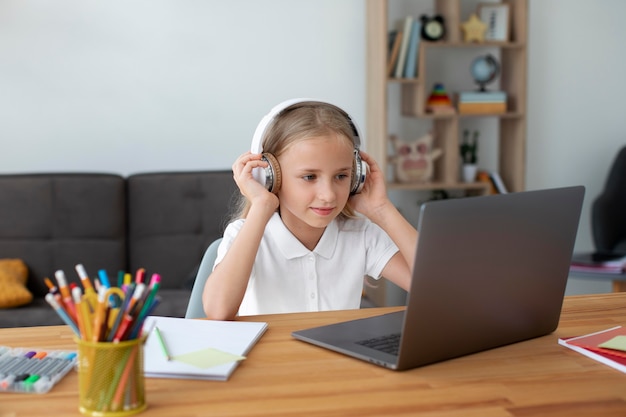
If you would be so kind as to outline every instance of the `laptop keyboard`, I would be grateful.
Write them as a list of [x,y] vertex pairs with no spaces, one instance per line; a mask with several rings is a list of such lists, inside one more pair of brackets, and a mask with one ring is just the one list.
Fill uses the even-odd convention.
[[369,339],[358,341],[356,342],[357,344],[397,356],[399,349],[401,336],[401,332],[387,335]]

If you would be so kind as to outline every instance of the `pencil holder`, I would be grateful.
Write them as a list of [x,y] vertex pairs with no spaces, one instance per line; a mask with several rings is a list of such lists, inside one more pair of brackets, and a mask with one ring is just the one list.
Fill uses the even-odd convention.
[[145,337],[119,342],[93,342],[77,339],[78,347],[79,409],[82,414],[90,416],[126,416],[143,411],[147,406],[145,398],[143,363],[143,348]]

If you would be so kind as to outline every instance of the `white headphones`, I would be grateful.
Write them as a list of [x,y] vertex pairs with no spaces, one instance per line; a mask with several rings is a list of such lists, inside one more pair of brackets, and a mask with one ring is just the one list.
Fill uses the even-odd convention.
[[362,136],[358,127],[347,112],[329,102],[317,99],[303,98],[297,98],[284,101],[273,107],[269,113],[263,117],[256,129],[252,140],[251,151],[254,154],[262,154],[262,159],[269,164],[267,168],[257,168],[253,169],[253,175],[256,180],[263,185],[272,193],[277,193],[280,188],[282,176],[279,164],[275,156],[270,153],[263,153],[263,140],[267,129],[276,118],[284,111],[297,104],[309,103],[313,104],[318,103],[329,105],[335,108],[345,116],[353,131],[354,153],[353,166],[350,190],[351,195],[361,192],[366,179],[367,171],[367,163],[361,159],[359,151]]

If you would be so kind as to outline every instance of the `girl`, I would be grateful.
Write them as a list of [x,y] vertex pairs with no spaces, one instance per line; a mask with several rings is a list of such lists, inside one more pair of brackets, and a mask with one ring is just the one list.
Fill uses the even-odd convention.
[[[227,226],[219,248],[214,268],[206,283],[203,294],[203,306],[208,319],[231,320],[238,314],[243,315],[359,308],[364,276],[368,275],[377,279],[383,276],[408,291],[418,233],[404,218],[387,197],[383,174],[374,160],[366,153],[358,151],[360,140],[356,126],[345,111],[329,103],[307,100],[292,100],[261,122],[255,135],[263,146],[263,154],[248,152],[240,156],[232,166],[235,181],[242,194],[237,218]],[[359,156],[370,166],[360,193],[352,195],[356,165]],[[274,188],[271,192],[254,177],[253,169],[268,169],[271,163]]]

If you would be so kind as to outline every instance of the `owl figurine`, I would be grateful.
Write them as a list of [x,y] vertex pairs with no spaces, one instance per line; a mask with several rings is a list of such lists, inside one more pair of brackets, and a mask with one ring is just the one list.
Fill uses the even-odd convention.
[[438,148],[433,150],[433,136],[430,132],[411,143],[406,143],[400,140],[393,134],[390,139],[395,150],[395,156],[391,159],[395,166],[396,181],[404,183],[425,183],[431,181],[434,173],[434,161],[442,155],[442,150]]

